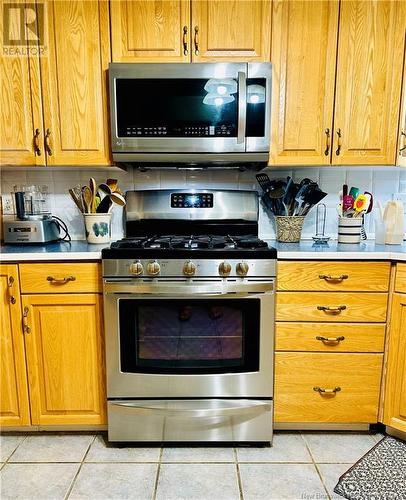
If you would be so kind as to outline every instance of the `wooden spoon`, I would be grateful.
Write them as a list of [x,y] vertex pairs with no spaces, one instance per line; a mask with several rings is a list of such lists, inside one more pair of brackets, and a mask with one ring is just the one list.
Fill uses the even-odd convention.
[[95,213],[96,211],[96,206],[95,208],[96,201],[95,203],[95,198],[97,191],[97,186],[96,182],[94,178],[90,178],[89,181],[89,185],[92,197],[91,206],[90,211],[91,209],[91,213]]
[[110,199],[115,203],[120,206],[124,206],[126,205],[126,201],[123,195],[117,192],[114,192],[110,195]]
[[83,203],[85,211],[84,213],[91,213],[93,202],[94,197],[89,186],[84,186],[82,189],[82,195]]

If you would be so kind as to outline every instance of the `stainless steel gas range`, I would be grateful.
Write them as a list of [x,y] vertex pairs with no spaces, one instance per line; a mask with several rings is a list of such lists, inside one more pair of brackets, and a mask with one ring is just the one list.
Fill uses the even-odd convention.
[[102,252],[105,314],[108,412],[108,432],[110,441],[217,441],[268,442],[272,440],[273,402],[274,283],[276,271],[276,251],[258,238],[258,199],[256,193],[244,191],[173,190],[169,191],[143,191],[127,193],[126,238],[113,244]]

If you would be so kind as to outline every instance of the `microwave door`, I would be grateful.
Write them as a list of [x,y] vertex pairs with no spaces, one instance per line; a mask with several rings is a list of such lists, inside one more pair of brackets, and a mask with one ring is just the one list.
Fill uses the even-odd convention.
[[162,72],[162,76],[153,75],[149,77],[147,69],[141,77],[126,75],[109,75],[112,88],[112,140],[113,152],[122,153],[230,153],[246,152],[245,130],[246,124],[246,64],[229,64],[236,67],[226,71],[226,77],[218,78],[196,68],[193,74],[182,75],[182,67],[175,72],[168,71]]

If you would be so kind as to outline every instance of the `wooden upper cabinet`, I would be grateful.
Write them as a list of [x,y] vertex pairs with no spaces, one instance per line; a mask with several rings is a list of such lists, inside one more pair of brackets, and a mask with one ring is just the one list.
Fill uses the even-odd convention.
[[[11,51],[27,51],[28,46],[8,46],[6,41],[7,35],[18,39],[20,35],[20,24],[11,22],[6,25],[2,21],[0,28],[1,51],[0,58],[1,69],[0,74],[0,107],[1,111],[0,124],[0,152],[2,165],[27,165],[46,164],[42,151],[40,157],[36,155],[34,147],[34,136],[37,129],[39,133],[38,140],[42,140],[42,116],[40,94],[39,69],[38,55],[27,56],[13,55]],[[1,1],[2,8],[6,8],[7,2]],[[14,20],[13,15],[9,19]]]
[[228,61],[270,61],[271,9],[271,0],[192,0],[192,58],[193,62]]
[[296,1],[274,0],[272,18],[272,51],[271,60],[273,65],[271,138],[271,146],[270,163],[282,165],[324,165],[330,163],[331,140],[333,121],[334,87],[336,60],[336,50],[338,27],[338,1]]
[[107,72],[109,60],[109,21],[107,1],[87,0],[51,1],[45,2],[45,43],[48,53],[46,57],[41,57],[41,69],[44,115],[44,135],[49,134],[49,149],[47,153],[47,163],[59,165],[104,165],[110,163],[109,151],[107,81]]
[[30,417],[26,371],[24,343],[18,279],[18,270],[17,265],[0,265],[0,350],[1,366],[0,389],[0,426],[21,426],[30,424]]
[[[397,158],[397,165],[401,166],[406,167],[406,56],[405,61],[403,73],[402,105],[401,109],[399,129],[398,145]],[[405,49],[406,47],[406,40],[405,42]]]
[[86,424],[93,425],[105,423],[105,414],[104,363],[102,333],[102,299],[100,295],[92,294],[55,294],[53,295],[25,295],[22,299],[23,306],[27,312],[26,322],[30,329],[30,333],[26,335],[26,344],[28,375],[30,386],[32,425]]
[[383,423],[406,433],[406,294],[394,293],[393,295],[391,324],[389,341],[387,367],[387,372],[385,384],[384,413]]
[[110,0],[111,24],[112,56],[113,62],[190,62],[190,0]]
[[[331,163],[348,165],[365,164],[395,164],[396,158],[397,137],[404,47],[406,9],[405,2],[385,0],[348,0],[341,2],[340,17],[334,126],[335,130],[334,147]],[[338,142],[338,134],[342,136]]]

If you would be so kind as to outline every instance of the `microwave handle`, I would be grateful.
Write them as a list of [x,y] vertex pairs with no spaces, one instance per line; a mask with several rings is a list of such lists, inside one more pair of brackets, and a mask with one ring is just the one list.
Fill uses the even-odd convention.
[[246,72],[238,72],[238,129],[237,144],[245,143],[246,127],[246,109],[247,105],[246,90]]

